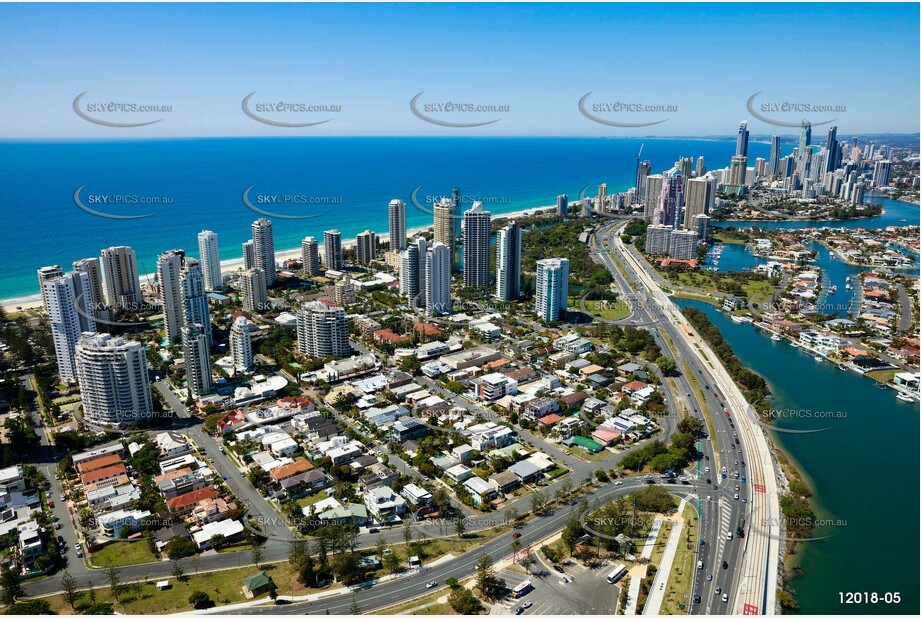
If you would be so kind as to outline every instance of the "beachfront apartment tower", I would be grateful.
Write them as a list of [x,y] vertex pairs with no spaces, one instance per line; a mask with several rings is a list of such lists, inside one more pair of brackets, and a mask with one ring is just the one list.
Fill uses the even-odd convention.
[[556,205],[556,215],[559,217],[564,217],[568,215],[568,210],[569,206],[568,201],[568,194],[562,194],[557,196]]
[[91,315],[98,315],[103,309],[105,302],[103,292],[101,276],[98,259],[94,258],[87,258],[74,261],[72,265],[75,272],[81,272],[87,274],[89,281],[88,285],[89,291],[86,297],[86,307],[92,311]]
[[664,180],[663,174],[655,174],[646,176],[646,181],[643,200],[644,204],[644,218],[648,223],[653,219],[658,202],[659,196],[661,192]]
[[405,203],[399,199],[394,199],[389,202],[388,208],[389,234],[389,239],[390,251],[399,252],[403,250],[407,247],[406,210]]
[[204,277],[204,282],[205,290],[210,292],[222,289],[223,286],[219,253],[218,238],[217,234],[208,230],[204,230],[198,234],[198,242],[201,265]]
[[457,236],[455,228],[455,221],[459,221],[454,201],[448,198],[443,198],[433,207],[434,217],[434,242],[443,244],[447,248],[452,259],[456,248],[456,240]]
[[265,218],[260,218],[253,222],[252,227],[252,236],[254,248],[254,257],[256,266],[262,269],[265,275],[266,286],[270,287],[275,283],[276,278],[275,252],[272,222]]
[[303,239],[301,245],[301,255],[302,267],[304,275],[310,277],[320,276],[320,264],[318,244],[316,238],[312,236],[308,236]]
[[548,258],[536,261],[536,278],[535,311],[538,316],[546,322],[554,322],[558,320],[560,310],[564,310],[567,305],[568,295],[569,259],[561,258]]
[[497,263],[496,298],[501,301],[508,301],[517,300],[520,295],[521,263],[521,229],[515,221],[510,221],[506,226],[499,230],[497,240]]
[[366,265],[376,258],[378,250],[379,242],[378,237],[374,231],[366,230],[356,236],[356,253],[358,262],[363,265]]
[[257,267],[255,256],[255,248],[252,239],[242,242],[243,264],[243,270],[249,270]]
[[48,305],[44,287],[45,282],[63,276],[63,271],[61,265],[54,265],[39,268],[37,271],[37,275],[39,284],[39,289],[42,299],[42,306],[47,311],[47,305]]
[[490,247],[491,225],[491,213],[482,209],[482,202],[476,201],[469,210],[464,213],[463,281],[464,287],[488,287],[490,276]]
[[667,225],[674,227],[679,227],[682,219],[682,211],[684,187],[684,176],[677,167],[673,167],[663,175],[663,180],[652,222],[656,224]]
[[143,299],[140,283],[136,253],[130,246],[115,246],[102,250],[100,256],[100,265],[102,285],[107,307],[134,310],[142,309]]
[[342,252],[341,233],[336,229],[324,231],[324,241],[323,245],[324,255],[324,261],[326,269],[331,270],[340,270],[343,266]]
[[152,416],[153,408],[144,346],[140,342],[127,340],[107,334],[97,334],[83,333],[75,345],[77,376],[81,392],[83,415],[86,421],[95,424],[120,427]]
[[685,184],[685,205],[684,210],[683,225],[685,229],[695,229],[694,224],[695,217],[700,214],[708,214],[714,197],[712,193],[713,184],[708,176],[702,176],[704,177],[688,179]]

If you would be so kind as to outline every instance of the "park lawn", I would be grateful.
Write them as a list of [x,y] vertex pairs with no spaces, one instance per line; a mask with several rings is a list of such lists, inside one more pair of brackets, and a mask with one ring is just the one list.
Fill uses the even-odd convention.
[[[217,606],[247,601],[243,595],[241,579],[259,571],[255,566],[241,568],[199,574],[188,574],[185,581],[179,581],[172,577],[168,578],[172,585],[168,590],[158,591],[153,580],[143,583],[139,598],[131,588],[120,594],[120,602],[115,602],[109,587],[95,588],[97,603],[113,603],[114,612],[121,614],[163,614],[190,611],[194,608],[187,601],[192,592],[199,590],[208,593]],[[262,565],[277,585],[279,595],[303,595],[319,589],[307,589],[296,580],[296,573],[289,563],[283,562],[278,564]],[[88,595],[84,592],[76,604],[77,612],[71,609],[64,595],[47,597],[53,611],[62,614],[78,613],[89,605]],[[103,583],[106,575],[100,572],[97,583]]]
[[[687,607],[691,600],[691,587],[694,575],[696,552],[698,545],[697,511],[692,504],[687,503],[682,513],[685,526],[683,535],[684,539],[679,543],[668,582],[668,587],[660,611],[664,614],[676,615],[687,613]],[[678,604],[685,604],[685,609],[678,608]]]
[[774,292],[774,286],[770,280],[751,280],[742,285],[748,297],[750,304],[760,305],[770,302]]
[[598,300],[586,300],[586,307],[592,314],[607,320],[617,320],[625,318],[630,315],[630,309],[627,303],[619,300],[613,302]]
[[575,445],[569,449],[569,454],[584,461],[591,462],[597,462],[606,460],[612,457],[615,453],[610,451],[606,448],[596,453],[592,453],[585,449]]
[[146,539],[133,542],[117,542],[111,543],[100,550],[91,554],[92,562],[97,566],[103,567],[112,566],[125,566],[157,561],[156,556],[151,552]]
[[714,278],[700,273],[688,272],[678,272],[674,279],[670,276],[663,277],[668,281],[675,281],[681,286],[694,288],[715,293],[716,289]]

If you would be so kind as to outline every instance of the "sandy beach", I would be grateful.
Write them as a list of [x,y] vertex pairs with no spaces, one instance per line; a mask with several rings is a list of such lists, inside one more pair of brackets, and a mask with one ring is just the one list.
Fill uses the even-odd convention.
[[[32,295],[5,299],[0,300],[0,305],[6,309],[19,309],[26,310],[41,307],[41,295],[37,293]],[[513,212],[493,215],[494,220],[529,216],[541,213],[549,209],[555,209],[555,204]],[[223,274],[236,273],[241,269],[244,260],[240,257],[221,261],[221,270]],[[289,259],[299,259],[301,255],[301,247],[296,248],[276,250],[276,262],[282,262]],[[406,234],[410,237],[420,233],[431,232],[434,226],[429,225],[408,229]],[[153,279],[153,275],[144,275],[139,278],[142,285],[149,284]],[[351,247],[358,243],[356,239],[342,240],[343,248]],[[381,237],[388,236],[388,230],[374,232]],[[319,249],[322,256],[323,244],[319,242]]]

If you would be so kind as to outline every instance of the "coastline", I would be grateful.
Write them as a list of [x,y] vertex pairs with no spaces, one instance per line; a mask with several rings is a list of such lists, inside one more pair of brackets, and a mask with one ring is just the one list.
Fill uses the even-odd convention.
[[[0,307],[6,309],[27,310],[42,307],[42,302],[40,292],[26,296],[4,298],[0,299]],[[518,217],[528,217],[543,214],[549,209],[556,209],[554,204],[505,213],[499,213],[492,216],[493,221]],[[232,274],[237,272],[241,269],[243,262],[243,257],[220,261],[221,274]],[[276,262],[281,262],[294,258],[299,258],[301,254],[301,247],[277,250],[275,254]],[[411,237],[421,233],[426,233],[434,231],[434,222],[433,224],[407,229],[407,237]],[[140,282],[142,286],[149,284],[153,281],[154,274],[140,275]],[[356,246],[357,239],[342,240],[343,248]],[[387,237],[388,231],[374,231],[380,237]],[[322,254],[323,243],[319,243],[319,249]]]

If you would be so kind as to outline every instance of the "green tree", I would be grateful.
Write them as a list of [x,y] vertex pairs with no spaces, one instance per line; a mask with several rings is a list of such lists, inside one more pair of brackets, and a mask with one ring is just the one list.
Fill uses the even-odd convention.
[[261,546],[257,544],[253,544],[251,551],[251,555],[252,563],[255,567],[259,568],[261,562],[263,557],[263,554]]
[[62,574],[60,582],[61,588],[64,592],[68,602],[72,609],[75,609],[75,605],[82,594],[78,591],[78,586],[76,578],[66,570]]
[[493,565],[493,560],[488,554],[482,553],[478,559],[475,566],[475,587],[482,594],[487,597],[491,596],[491,592],[498,583]]
[[448,597],[449,604],[454,611],[461,615],[474,615],[482,612],[482,605],[472,592],[465,588],[459,586],[452,589]]
[[119,597],[121,590],[120,570],[114,565],[109,565],[105,570],[105,574],[109,584],[113,596],[118,603],[120,601]]
[[573,516],[568,519],[568,520],[562,532],[561,537],[567,547],[570,556],[572,556],[579,539],[584,533],[581,524],[577,518]]
[[3,566],[2,570],[0,570],[0,585],[2,585],[2,591],[0,591],[0,601],[5,605],[12,605],[18,597],[23,596],[24,592],[19,580],[19,576],[7,566]]
[[213,604],[208,593],[198,590],[196,590],[189,595],[188,602],[196,609],[205,609],[211,607]]

